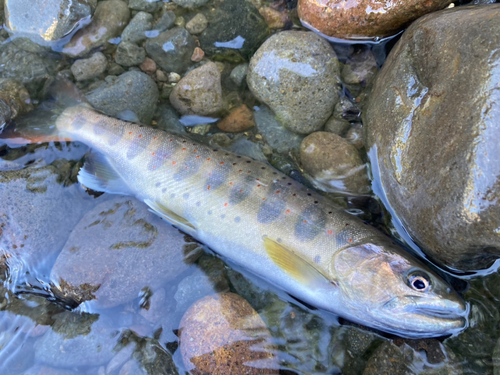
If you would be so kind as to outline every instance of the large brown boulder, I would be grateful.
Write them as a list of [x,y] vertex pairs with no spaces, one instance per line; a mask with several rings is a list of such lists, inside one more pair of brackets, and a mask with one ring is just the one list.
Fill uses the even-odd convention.
[[380,180],[389,204],[410,235],[430,257],[455,269],[468,270],[488,267],[500,254],[500,40],[500,3],[482,6],[459,7],[428,15],[413,23],[394,48],[378,76],[365,113],[366,142],[375,173],[377,161],[380,171]]

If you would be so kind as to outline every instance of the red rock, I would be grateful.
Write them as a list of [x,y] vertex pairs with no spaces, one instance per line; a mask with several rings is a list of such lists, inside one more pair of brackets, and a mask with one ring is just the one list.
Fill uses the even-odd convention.
[[155,61],[154,61],[148,57],[146,57],[143,63],[139,65],[140,69],[146,73],[148,74],[152,74],[156,72],[157,67]]
[[406,0],[402,1],[378,0],[298,0],[298,14],[303,24],[311,27],[328,36],[343,39],[355,39],[359,38],[368,39],[393,35],[403,28],[412,21],[426,14],[446,7],[453,0]]
[[196,47],[193,52],[191,59],[191,61],[196,62],[197,62],[201,61],[204,57],[205,53],[204,52],[201,48],[197,47]]
[[220,130],[227,132],[235,133],[244,131],[254,126],[255,124],[253,114],[251,110],[244,104],[235,109],[228,115],[220,121],[217,125]]

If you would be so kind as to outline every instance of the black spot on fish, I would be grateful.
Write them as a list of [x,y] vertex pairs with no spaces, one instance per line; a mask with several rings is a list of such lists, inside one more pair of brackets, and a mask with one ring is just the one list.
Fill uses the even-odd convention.
[[190,194],[189,193],[185,193],[184,195],[183,193],[183,198],[187,200],[188,199],[189,199]]
[[170,198],[175,198],[175,194],[173,192],[170,196]]
[[158,181],[155,185],[155,187],[160,187],[161,185],[160,181],[159,183]]
[[235,223],[239,223],[241,220],[241,218],[239,217],[235,217],[234,221]]
[[317,265],[318,264],[320,263],[321,259],[320,255],[317,255],[314,257],[314,261]]
[[210,210],[206,213],[209,215],[212,215],[212,210]]
[[324,211],[318,206],[313,204],[306,207],[299,216],[296,223],[295,228],[295,235],[297,239],[303,242],[307,242],[315,238],[318,234],[322,232],[326,224],[326,216]]
[[131,142],[131,144],[127,152],[126,156],[128,160],[134,159],[136,157],[143,152],[144,152],[147,147],[151,141],[151,137],[141,137],[141,140],[138,142]]
[[201,203],[199,200],[197,203],[196,201],[196,205],[198,208],[201,204]]
[[165,188],[164,188],[162,189],[162,193],[164,193],[168,190]]
[[205,184],[205,190],[210,186],[210,190],[214,190],[221,186],[227,180],[232,168],[231,166],[227,164],[217,166],[212,172]]
[[232,205],[236,205],[240,203],[246,199],[251,193],[254,185],[254,178],[250,176],[246,175],[243,179],[243,181],[239,181],[234,184],[230,192],[229,199],[228,203]]
[[227,216],[224,214],[222,214],[221,217],[223,219]]

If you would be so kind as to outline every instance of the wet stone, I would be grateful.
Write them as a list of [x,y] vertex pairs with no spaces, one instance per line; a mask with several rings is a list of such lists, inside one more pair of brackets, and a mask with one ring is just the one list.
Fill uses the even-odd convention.
[[175,23],[176,19],[176,14],[172,11],[167,11],[162,14],[162,15],[160,19],[158,20],[154,26],[155,30],[164,31],[173,27]]
[[120,0],[106,0],[98,3],[96,10],[91,23],[73,35],[69,43],[64,46],[62,53],[72,57],[81,57],[86,55],[93,49],[101,47],[106,44],[109,40],[119,36],[130,20],[130,12],[126,4]]
[[155,73],[157,68],[156,63],[151,59],[147,57],[146,57],[143,62],[143,63],[139,65],[139,68],[146,73],[151,75]]
[[180,118],[178,114],[173,107],[167,103],[163,103],[158,106],[157,112],[155,116],[157,123],[157,128],[163,130],[167,132],[171,132],[177,134],[182,134],[186,133],[186,127],[179,122]]
[[223,119],[217,123],[217,126],[220,130],[233,133],[242,132],[249,129],[255,125],[253,116],[253,112],[244,104],[243,104],[235,109]]
[[139,65],[145,60],[146,56],[146,51],[141,47],[133,43],[127,42],[121,42],[118,46],[116,51],[115,60],[120,65],[128,67],[132,66]]
[[0,79],[0,101],[1,105],[0,114],[0,124],[3,124],[10,120],[22,115],[34,109],[33,107],[29,93],[21,83],[12,79]]
[[147,74],[137,71],[130,71],[122,74],[116,80],[103,84],[85,96],[94,107],[108,115],[115,117],[118,113],[128,110],[134,112],[142,123],[149,124],[153,116],[159,95],[158,89],[156,83]]
[[174,2],[175,3],[183,7],[188,8],[197,8],[206,4],[209,0],[173,0]]
[[204,14],[200,13],[197,13],[186,25],[186,29],[192,34],[199,34],[204,31],[207,27],[208,23],[207,19]]
[[158,1],[160,0],[129,0],[129,5],[128,5],[130,9],[152,13],[158,8]]
[[148,56],[152,58],[161,68],[168,72],[172,72],[183,73],[191,64],[191,57],[194,50],[197,46],[196,42],[186,29],[181,27],[177,27],[170,30],[160,33],[157,37],[148,39],[145,46]]
[[204,12],[210,26],[199,36],[202,49],[206,52],[207,56],[212,57],[216,60],[225,60],[236,63],[248,60],[268,34],[267,24],[254,6],[248,0],[233,0],[229,1],[224,1],[221,6],[216,8],[212,11]]
[[416,374],[410,367],[411,362],[410,361],[402,350],[390,342],[386,341],[377,348],[367,363],[363,373],[365,375],[380,375],[384,374],[399,375],[403,375]]
[[180,326],[180,348],[185,367],[192,375],[211,374],[279,374],[278,357],[270,351],[271,336],[263,321],[247,301],[232,293],[220,293],[215,295],[205,297],[192,305],[183,317]]
[[193,70],[183,77],[174,88],[170,96],[170,101],[173,107],[180,113],[184,115],[190,115],[194,114],[204,116],[216,115],[222,109],[222,99],[221,76],[217,64],[210,62],[202,66]]
[[237,65],[230,73],[230,78],[236,85],[240,87],[244,84],[246,84],[246,78],[248,71],[248,64],[246,63],[245,63]]
[[61,298],[79,303],[85,300],[94,300],[94,304],[100,307],[112,307],[133,300],[146,287],[154,292],[163,283],[174,278],[190,266],[184,262],[185,255],[183,250],[186,244],[184,235],[150,212],[144,204],[130,197],[117,197],[103,203],[87,214],[74,229],[51,271],[51,279],[57,286],[53,291]]
[[[328,42],[312,32],[286,31],[274,35],[264,42],[251,59],[247,79],[248,86],[257,99],[267,104],[276,114],[278,120],[288,129],[300,134],[308,134],[321,128],[330,116],[338,99],[338,82],[337,77],[339,72],[338,63],[335,53]],[[292,48],[294,53],[290,54]]]
[[92,11],[91,2],[84,0],[73,1],[69,0],[5,0],[5,24],[10,33],[17,37],[27,37],[37,44],[47,45],[51,42],[62,38],[78,27],[79,23],[90,18]]
[[150,13],[143,12],[141,11],[135,15],[127,26],[126,26],[121,35],[122,42],[139,43],[143,41],[147,38],[146,31],[151,30],[153,17]]
[[328,120],[325,125],[325,131],[328,132],[335,134],[339,136],[345,136],[348,131],[351,127],[351,124],[347,121],[343,119],[338,119],[332,116]]
[[75,61],[71,67],[71,71],[73,75],[77,81],[81,81],[93,78],[98,76],[104,73],[107,67],[107,61],[105,56],[101,52],[97,52],[90,57],[86,59],[80,59]]

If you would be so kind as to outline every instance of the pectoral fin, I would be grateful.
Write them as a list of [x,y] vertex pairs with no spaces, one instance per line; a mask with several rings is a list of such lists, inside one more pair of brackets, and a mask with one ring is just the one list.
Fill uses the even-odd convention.
[[144,202],[150,207],[150,211],[156,214],[170,223],[176,226],[180,229],[187,233],[192,233],[192,231],[196,229],[195,226],[186,219],[170,210],[160,203],[156,201],[145,199]]
[[292,251],[285,246],[265,236],[264,241],[264,246],[267,253],[271,259],[277,266],[294,279],[298,281],[302,284],[314,288],[322,288],[331,283],[319,270]]

